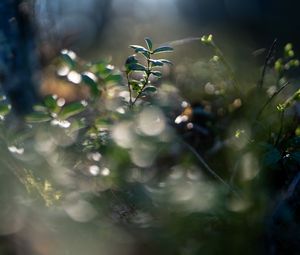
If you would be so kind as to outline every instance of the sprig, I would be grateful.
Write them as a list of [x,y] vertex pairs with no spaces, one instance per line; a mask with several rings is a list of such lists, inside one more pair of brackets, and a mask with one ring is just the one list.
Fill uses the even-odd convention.
[[[152,93],[156,92],[156,87],[152,85],[151,86],[150,77],[153,76],[157,77],[158,79],[162,77],[162,73],[159,69],[165,65],[163,64],[171,64],[170,60],[164,59],[154,59],[153,56],[163,53],[172,52],[173,48],[169,46],[161,46],[157,48],[153,49],[153,44],[150,38],[144,38],[147,46],[145,47],[138,45],[129,45],[134,50],[136,54],[142,55],[146,60],[146,65],[141,64],[136,57],[136,55],[132,55],[128,57],[125,63],[126,75],[128,87],[129,95],[129,107],[132,108],[135,104],[141,97],[144,93]],[[139,80],[132,79],[132,73],[136,72],[143,72],[143,79]],[[137,96],[133,97],[134,92]]]

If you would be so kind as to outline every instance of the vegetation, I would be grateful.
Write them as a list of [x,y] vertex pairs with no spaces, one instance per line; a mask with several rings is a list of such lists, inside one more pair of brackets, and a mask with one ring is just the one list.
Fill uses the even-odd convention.
[[[33,207],[51,214],[56,227],[61,217],[66,227],[70,224],[65,214],[80,225],[83,233],[94,233],[92,240],[97,241],[100,237],[107,241],[115,237],[132,241],[114,241],[119,251],[125,246],[125,254],[261,254],[271,247],[279,247],[276,240],[282,229],[294,221],[293,203],[281,204],[294,197],[299,179],[297,171],[300,163],[300,127],[298,123],[297,102],[300,98],[300,91],[295,88],[289,78],[291,70],[300,66],[291,44],[286,45],[281,58],[272,61],[275,46],[271,48],[256,84],[246,85],[236,77],[235,69],[227,60],[220,47],[216,44],[211,34],[197,40],[212,51],[212,58],[205,64],[212,70],[210,82],[198,88],[202,95],[198,102],[189,102],[183,98],[168,74],[174,68],[171,62],[163,57],[174,50],[168,45],[155,46],[149,37],[145,39],[146,46],[130,45],[135,54],[128,57],[123,68],[119,69],[107,61],[87,62],[77,56],[73,51],[63,50],[59,59],[54,61],[59,79],[87,89],[89,93],[85,99],[70,102],[56,95],[47,95],[17,126],[8,101],[3,95],[0,106],[1,124],[1,153],[2,175],[12,173],[1,193],[11,200],[16,199],[13,191],[6,191],[12,183],[18,187],[18,200],[27,201],[21,207]],[[53,249],[52,254],[63,254],[67,250],[76,255],[77,245],[73,250],[64,236],[65,245]],[[107,254],[115,254],[105,244],[102,248]],[[92,246],[87,254],[94,254]],[[64,212],[63,217],[53,212]],[[282,199],[277,195],[286,192]]]

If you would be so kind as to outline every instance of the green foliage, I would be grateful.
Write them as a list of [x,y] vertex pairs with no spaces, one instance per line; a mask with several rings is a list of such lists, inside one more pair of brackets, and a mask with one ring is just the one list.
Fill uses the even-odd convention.
[[[155,57],[174,50],[167,44],[156,48],[150,38],[145,38],[146,46],[130,45],[135,54],[128,57],[123,68],[118,69],[108,61],[87,62],[81,59],[72,51],[64,50],[57,65],[60,78],[88,88],[91,93],[83,100],[68,101],[55,95],[47,95],[40,104],[34,107],[34,112],[27,116],[21,131],[9,130],[5,121],[9,115],[10,105],[4,97],[0,102],[1,130],[0,140],[3,145],[2,163],[10,169],[32,197],[36,196],[38,201],[43,200],[46,206],[58,207],[76,222],[96,222],[95,226],[118,226],[110,229],[113,235],[124,228],[136,234],[136,243],[147,236],[147,242],[160,254],[218,254],[227,249],[234,254],[259,254],[255,246],[245,250],[248,244],[258,240],[263,233],[261,225],[271,204],[269,181],[279,171],[293,172],[300,163],[300,136],[299,125],[294,123],[295,113],[294,107],[299,100],[299,90],[291,89],[288,95],[281,93],[287,85],[275,84],[266,80],[264,86],[258,88],[256,84],[249,84],[249,88],[242,89],[234,69],[216,44],[212,35],[201,37],[201,42],[212,49],[212,61],[205,61],[216,69],[209,69],[208,78],[211,82],[195,88],[203,92],[197,102],[191,103],[173,88],[181,81],[169,79],[172,84],[164,82],[164,68],[177,68],[169,60]],[[287,71],[298,66],[292,44],[286,44],[281,58],[269,64],[266,73],[288,81]],[[218,75],[222,76],[216,84],[212,78]],[[187,76],[193,72],[187,67]],[[221,242],[218,247],[214,245],[217,240]],[[228,248],[229,240],[235,244]],[[59,72],[61,67],[68,72]],[[158,240],[158,235],[163,241]]]
[[[145,38],[148,49],[144,48],[143,46],[137,45],[130,45],[131,48],[135,50],[135,52],[141,54],[146,58],[145,61],[146,65],[140,64],[135,55],[128,57],[125,63],[127,77],[129,96],[129,107],[132,108],[135,104],[139,98],[140,98],[148,92],[155,92],[156,88],[150,84],[152,83],[151,76],[154,76],[158,78],[162,78],[162,72],[155,69],[163,67],[164,64],[171,64],[170,60],[162,59],[153,59],[152,56],[159,53],[163,53],[172,52],[173,48],[166,46],[161,46],[153,50],[153,44],[150,38]],[[130,77],[134,77],[134,72],[138,71],[143,72],[143,78],[138,81]]]

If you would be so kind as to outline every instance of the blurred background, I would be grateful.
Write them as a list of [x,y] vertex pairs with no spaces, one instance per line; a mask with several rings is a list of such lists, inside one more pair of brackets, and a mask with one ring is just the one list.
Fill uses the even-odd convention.
[[[270,224],[269,218],[282,189],[290,183],[280,176],[284,167],[272,166],[279,184],[268,178],[271,174],[262,172],[262,148],[246,149],[252,130],[250,121],[260,99],[250,95],[251,102],[242,101],[234,92],[228,96],[224,91],[232,81],[222,70],[218,72],[212,60],[213,51],[198,42],[203,35],[212,34],[232,67],[242,89],[255,86],[260,78],[262,66],[274,39],[278,39],[271,63],[283,54],[282,47],[291,41],[296,53],[300,48],[298,11],[300,3],[294,0],[48,0],[31,0],[29,12],[35,20],[38,52],[41,62],[37,80],[41,79],[42,95],[57,94],[47,98],[49,107],[62,109],[71,101],[79,101],[82,106],[91,108],[77,119],[72,117],[60,122],[51,114],[51,125],[26,125],[19,127],[19,121],[8,127],[0,122],[1,162],[0,209],[0,255],[120,255],[145,255],[162,254],[166,255],[263,254],[281,254],[268,252]],[[123,78],[105,88],[105,99],[98,104],[87,102],[88,92],[80,87],[82,70],[64,69],[57,59],[62,49],[77,60],[99,61],[100,76],[107,78],[109,73],[120,75],[127,57],[133,53],[130,44],[145,44],[144,37],[151,37],[155,45],[172,44],[175,50],[170,56],[174,66],[163,68],[164,79],[157,83],[162,92],[158,96],[161,105],[140,112],[133,117],[124,116],[125,111],[119,98],[125,87]],[[197,160],[197,152],[202,153],[212,167],[231,184],[235,185],[244,193],[242,199],[219,180],[205,171],[206,167]],[[91,118],[105,116],[84,134],[79,131],[68,133],[71,122]],[[280,205],[277,213],[285,219],[275,233],[282,233],[281,228],[294,223],[285,207]],[[271,67],[265,78],[266,82],[273,90],[267,96],[278,89],[277,74]],[[282,152],[272,147],[268,160],[280,161],[286,148],[282,146]],[[275,105],[275,113],[263,123],[274,128],[280,125]],[[277,136],[264,130],[267,142]],[[105,144],[109,130],[112,134],[112,144]],[[88,146],[93,142],[102,144],[90,151]],[[299,79],[299,71],[290,74],[294,81]],[[292,177],[299,165],[293,161]],[[186,144],[178,142],[178,137],[184,137]],[[294,134],[294,125],[288,135]],[[294,248],[299,235],[295,236]]]
[[[199,37],[205,34],[213,34],[216,42],[220,45],[226,57],[235,69],[236,75],[247,83],[255,83],[259,72],[258,64],[263,62],[274,40],[278,38],[274,56],[281,56],[283,45],[292,41],[296,51],[299,47],[299,38],[296,32],[300,26],[300,22],[297,16],[298,2],[294,0],[288,0],[283,2],[279,0],[247,0],[243,1],[233,0],[166,0],[162,1],[138,0],[91,0],[87,1],[79,0],[75,3],[66,0],[60,1],[48,1],[36,0],[35,10],[41,38],[43,53],[47,63],[63,48],[70,48],[87,60],[110,59],[117,67],[122,67],[125,59],[131,52],[127,45],[134,44],[143,44],[143,38],[150,37],[156,45],[162,44],[176,40]],[[176,53],[172,57],[172,61],[177,65],[174,79],[178,80],[179,74],[185,71],[198,69],[196,76],[197,81],[187,78],[188,82],[177,84],[184,96],[194,101],[194,91],[189,88],[207,83],[205,78],[201,81],[201,77],[207,76],[204,70],[199,69],[203,64],[199,60],[211,55],[211,52],[204,47],[199,45],[198,41],[189,40],[175,46]]]
[[300,25],[300,21],[297,17],[297,12],[299,5],[296,0],[288,0],[283,2],[279,0],[247,0],[243,1],[233,0],[188,0],[184,1],[178,0],[153,1],[145,0],[91,0],[85,1],[79,0],[75,3],[67,0],[57,1],[48,1],[36,0],[35,10],[42,38],[50,44],[65,46],[70,46],[81,54],[96,58],[100,56],[111,55],[119,64],[126,55],[127,45],[134,42],[139,44],[145,36],[150,36],[155,42],[160,43],[190,37],[198,37],[208,33],[214,34],[222,44],[230,44],[232,49],[242,44],[246,51],[269,46],[275,38],[280,38],[282,42],[291,41],[297,44],[299,40],[296,32]]

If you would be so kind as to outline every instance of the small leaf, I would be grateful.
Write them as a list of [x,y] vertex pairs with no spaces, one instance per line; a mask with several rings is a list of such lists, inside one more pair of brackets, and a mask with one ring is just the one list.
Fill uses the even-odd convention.
[[146,37],[148,38],[145,38],[145,40],[149,50],[152,51],[153,45],[153,44],[150,38]]
[[36,112],[41,112],[48,113],[48,108],[41,104],[37,104],[33,106],[33,110]]
[[162,73],[159,71],[151,71],[151,74],[159,78],[163,77],[162,76]]
[[132,80],[129,82],[132,87],[133,90],[139,92],[141,89],[141,82],[136,80]]
[[97,78],[94,74],[89,72],[84,72],[86,73],[82,73],[81,75],[83,82],[87,84],[88,85],[93,86],[97,86]]
[[148,50],[142,46],[138,45],[130,45],[131,48],[135,50],[136,53],[140,53],[145,52],[150,53],[149,50]]
[[139,62],[138,61],[135,57],[135,55],[132,55],[128,57],[125,63],[125,65],[135,64]]
[[76,54],[72,51],[66,50],[62,50],[61,53],[62,60],[71,68],[74,68],[76,64]]
[[145,66],[144,66],[138,63],[132,63],[134,64],[130,64],[126,66],[128,71],[145,71],[146,73],[147,69]]
[[122,75],[118,74],[112,74],[108,75],[105,79],[105,82],[108,83],[108,82],[115,83],[121,83],[122,79]]
[[173,50],[173,48],[168,46],[162,46],[158,48],[153,51],[153,54],[161,53],[168,52],[172,52]]
[[112,71],[108,68],[107,67],[107,63],[102,61],[103,62],[100,62],[94,63],[90,65],[90,71],[96,75],[97,76],[101,77],[105,77]]
[[155,67],[156,66],[163,66],[164,63],[163,62],[159,60],[149,59],[149,61],[153,64],[151,65]]
[[25,117],[25,120],[30,123],[41,123],[46,122],[50,120],[51,120],[51,116],[47,113],[43,112],[35,112],[30,114]]
[[97,96],[100,94],[100,91],[98,87],[98,82],[97,84],[96,78],[94,78],[91,74],[93,73],[83,73],[82,75],[81,73],[82,80],[84,83],[90,87],[90,92],[91,90],[92,95]]
[[58,108],[56,99],[55,98],[53,95],[49,95],[47,96],[46,96],[44,100],[44,104],[48,109],[49,110],[52,112],[55,112],[57,109]]
[[157,92],[157,88],[153,86],[148,86],[142,91],[145,93],[153,93]]
[[108,129],[110,125],[108,121],[101,118],[97,118],[99,119],[96,119],[94,124],[95,126],[98,130],[103,129]]
[[64,107],[61,111],[59,115],[60,118],[63,119],[67,119],[71,117],[84,111],[85,110],[85,106],[81,103],[77,102],[74,102]]
[[159,59],[159,61],[163,62],[161,63],[172,65],[172,62],[166,59]]
[[71,134],[80,130],[86,127],[86,122],[85,124],[84,120],[80,120],[76,119],[73,121],[72,121],[71,125],[68,129],[68,133]]

